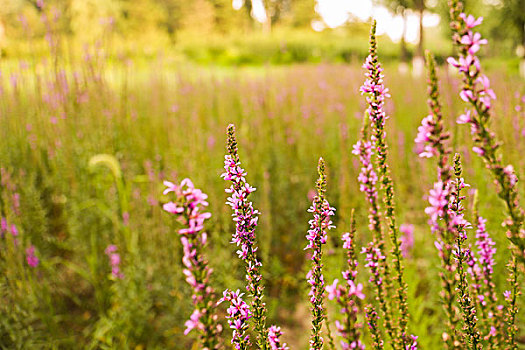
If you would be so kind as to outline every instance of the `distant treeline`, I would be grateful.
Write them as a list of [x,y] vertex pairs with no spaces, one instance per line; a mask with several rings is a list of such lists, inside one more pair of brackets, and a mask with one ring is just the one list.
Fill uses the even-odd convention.
[[[284,64],[296,62],[350,62],[355,59],[360,60],[367,54],[367,25],[351,17],[346,25],[339,28],[315,32],[311,24],[322,19],[316,12],[316,0],[262,0],[267,20],[262,23],[254,17],[252,0],[9,0],[0,6],[0,56],[11,58],[48,54],[50,49],[62,53],[82,55],[84,47],[94,45],[116,54],[135,55],[156,55],[161,52],[198,63],[237,64]],[[481,0],[470,0],[467,5],[478,15],[485,15],[483,34],[497,44],[484,53],[494,56],[508,56],[523,55],[525,43],[525,0],[507,0],[491,4]],[[408,60],[414,55],[421,55],[423,48],[430,48],[438,57],[450,55],[448,21],[441,21],[440,28],[424,31],[424,40],[413,46],[404,43],[396,44],[385,38],[385,59]],[[440,1],[433,7],[429,6],[430,1],[418,0],[375,0],[404,18],[410,13],[436,12],[444,18],[449,15]]]

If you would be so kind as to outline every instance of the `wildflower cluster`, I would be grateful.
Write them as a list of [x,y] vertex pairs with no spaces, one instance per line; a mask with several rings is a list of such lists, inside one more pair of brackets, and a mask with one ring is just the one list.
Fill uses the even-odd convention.
[[474,28],[482,23],[482,18],[477,19],[463,12],[463,3],[459,0],[449,0],[451,21],[450,25],[453,32],[453,39],[459,50],[459,58],[451,57],[447,60],[449,64],[457,68],[462,75],[463,87],[459,97],[472,107],[468,110],[458,118],[457,123],[470,125],[474,143],[473,151],[483,158],[487,167],[493,175],[500,198],[506,203],[508,216],[504,223],[508,230],[507,235],[516,248],[514,254],[521,259],[525,259],[525,231],[522,227],[525,216],[518,197],[517,178],[512,165],[504,166],[500,155],[498,151],[500,144],[495,135],[490,129],[490,125],[493,101],[496,97],[494,92],[490,87],[490,79],[482,73],[479,59],[476,55],[482,45],[487,44],[487,39],[482,39],[480,33],[474,32]]
[[240,166],[240,161],[237,149],[237,142],[235,136],[235,128],[231,123],[227,130],[227,146],[229,154],[225,156],[224,167],[226,172],[221,175],[224,180],[233,182],[226,192],[231,194],[226,203],[231,206],[233,212],[232,216],[236,226],[235,232],[232,237],[232,242],[241,248],[237,252],[238,256],[245,262],[247,284],[246,288],[252,298],[251,307],[255,324],[255,329],[257,333],[257,340],[259,348],[263,349],[267,349],[269,345],[268,341],[266,325],[266,314],[267,312],[263,297],[264,286],[262,285],[261,264],[257,257],[257,249],[255,232],[258,222],[258,210],[254,209],[252,202],[248,200],[249,195],[255,191],[256,189],[248,184],[245,177],[248,174]]
[[30,245],[26,250],[26,259],[27,263],[29,266],[34,268],[38,266],[39,262],[39,260],[37,256],[36,258],[35,251],[35,247],[32,245]]
[[340,284],[336,278],[332,285],[326,287],[329,300],[335,299],[341,308],[340,313],[344,315],[344,319],[343,323],[336,321],[336,325],[339,335],[343,338],[340,343],[343,350],[352,349],[365,349],[364,345],[360,340],[360,330],[363,326],[357,322],[357,317],[360,308],[359,301],[365,298],[362,284],[355,281],[357,274],[357,268],[358,264],[355,252],[355,242],[354,238],[355,232],[355,223],[352,211],[350,231],[342,235],[343,247],[346,251],[347,257],[347,269],[342,272],[344,282]]
[[476,252],[470,250],[470,255],[467,263],[469,267],[468,271],[472,279],[472,288],[479,311],[479,328],[484,336],[483,338],[489,342],[490,348],[498,348],[501,341],[501,336],[502,322],[502,306],[497,304],[498,300],[493,279],[493,269],[495,262],[493,257],[496,252],[495,243],[490,237],[486,229],[486,220],[476,213]]
[[6,233],[10,233],[13,237],[17,237],[19,233],[17,228],[15,224],[13,224],[9,225],[7,220],[5,217],[1,217],[0,222],[0,238],[3,238]]
[[310,227],[307,237],[308,243],[304,250],[311,249],[312,253],[310,258],[312,261],[312,266],[307,275],[308,282],[311,287],[309,294],[312,307],[312,332],[310,342],[310,349],[321,349],[323,346],[323,339],[320,334],[323,322],[325,318],[325,312],[323,304],[325,291],[325,284],[322,272],[322,246],[327,242],[327,231],[335,227],[332,224],[330,217],[334,215],[335,209],[331,207],[325,197],[326,189],[326,183],[325,162],[321,157],[318,164],[318,171],[319,177],[316,184],[318,194],[314,197],[312,205],[308,211],[313,213],[313,218],[309,222]]
[[282,334],[281,328],[274,325],[272,325],[268,330],[268,336],[270,347],[271,350],[285,350],[289,349],[286,344],[287,343],[281,343],[280,338]]
[[[408,334],[408,310],[406,290],[407,286],[403,276],[402,254],[400,248],[400,241],[398,235],[398,229],[396,225],[393,182],[389,174],[389,167],[387,163],[387,150],[385,124],[388,117],[384,110],[385,98],[390,96],[388,90],[383,83],[383,70],[377,56],[377,46],[375,34],[376,28],[375,20],[372,25],[370,36],[370,47],[369,54],[363,66],[366,70],[365,74],[367,78],[361,88],[361,93],[366,94],[367,108],[367,114],[370,119],[372,127],[372,134],[371,139],[377,158],[376,164],[380,183],[384,194],[383,199],[385,207],[385,215],[392,245],[392,260],[396,274],[395,279],[397,286],[396,298],[399,311],[399,331],[392,340],[395,344],[395,348],[406,348],[415,343]],[[381,252],[376,252],[379,257]]]
[[358,178],[360,185],[360,191],[365,193],[366,198],[369,205],[369,229],[375,233],[378,239],[383,240],[381,229],[377,189],[376,186],[378,178],[373,166],[372,159],[373,150],[372,149],[372,143],[368,140],[367,131],[367,125],[368,121],[365,117],[361,133],[361,138],[353,147],[352,153],[358,156],[362,167],[361,168]]
[[114,278],[116,279],[120,279],[125,278],[123,274],[120,270],[120,261],[121,261],[119,252],[118,254],[117,251],[117,247],[114,245],[108,245],[106,249],[105,250],[105,254],[108,256],[111,269],[111,273]]
[[207,234],[203,230],[204,220],[210,218],[212,214],[200,211],[208,205],[207,200],[207,195],[200,190],[195,188],[191,180],[185,179],[178,185],[167,181],[163,182],[167,187],[164,191],[164,195],[172,193],[176,196],[174,200],[163,205],[163,209],[167,212],[175,215],[183,227],[178,230],[183,248],[184,255],[182,260],[185,267],[183,272],[186,277],[186,281],[193,289],[192,299],[195,308],[190,318],[186,323],[185,335],[194,329],[199,330],[202,346],[207,349],[215,349],[219,346],[218,335],[222,328],[217,322],[217,316],[213,312],[215,304],[214,297],[214,291],[209,282],[211,271],[205,258],[203,252],[207,242]]
[[518,331],[518,327],[515,323],[518,310],[517,301],[521,293],[519,286],[517,258],[514,255],[508,265],[509,275],[508,281],[510,284],[511,289],[504,292],[504,294],[506,305],[505,315],[506,333],[506,347],[513,350],[517,349],[516,339],[516,335]]
[[456,154],[454,161],[454,169],[455,179],[453,188],[451,190],[451,199],[448,210],[454,230],[456,245],[453,252],[457,265],[457,272],[459,279],[457,290],[458,292],[458,300],[463,316],[464,328],[470,348],[476,350],[481,348],[481,339],[477,324],[476,308],[469,291],[469,286],[464,265],[469,258],[470,253],[469,249],[464,248],[463,245],[467,239],[467,229],[471,228],[471,224],[464,219],[464,208],[461,202],[466,198],[460,193],[467,185],[461,176],[462,172],[459,154]]
[[[381,224],[381,218],[376,185],[378,178],[374,168],[372,158],[373,154],[372,143],[369,139],[367,130],[369,121],[365,114],[360,135],[360,140],[354,145],[352,153],[358,155],[362,167],[358,179],[360,183],[360,191],[364,192],[368,203],[369,219],[369,229],[373,232],[374,238],[367,249],[372,250],[376,250],[377,256],[382,258],[378,259],[377,265],[368,263],[365,267],[369,267],[374,279],[382,281],[379,283],[373,283],[376,288],[376,300],[379,302],[381,311],[383,313],[384,325],[391,339],[395,339],[395,335],[393,330],[391,310],[386,290],[390,288],[390,276],[389,267],[385,256],[384,237],[384,233]],[[386,283],[382,283],[384,279],[380,276],[384,276]]]
[[452,257],[452,252],[455,241],[454,229],[449,207],[451,201],[452,175],[452,170],[448,163],[448,159],[451,152],[447,142],[450,136],[444,129],[441,104],[439,100],[439,88],[434,59],[431,54],[427,52],[427,65],[429,74],[428,83],[428,104],[430,113],[423,121],[422,126],[419,127],[418,134],[415,140],[424,150],[420,155],[428,158],[437,157],[437,180],[429,193],[428,199],[430,206],[424,210],[429,216],[429,223],[431,230],[436,236],[435,245],[438,250],[442,268],[439,274],[442,284],[441,296],[444,310],[447,316],[447,325],[448,331],[442,334],[448,349],[457,349],[460,343],[456,338],[456,326],[459,321],[458,315],[459,311],[455,305],[456,271],[455,261]]
[[244,293],[240,293],[239,290],[235,292],[226,289],[223,293],[223,298],[219,299],[219,304],[227,300],[230,304],[227,310],[227,314],[228,323],[233,331],[232,339],[231,342],[237,350],[248,350],[251,344],[247,332],[249,327],[247,322],[252,316],[252,314],[249,305],[242,300]]
[[377,321],[379,317],[375,309],[372,305],[368,305],[365,309],[365,315],[370,332],[372,336],[373,342],[372,346],[376,350],[382,350],[384,347],[384,342],[382,339],[380,330],[378,326]]

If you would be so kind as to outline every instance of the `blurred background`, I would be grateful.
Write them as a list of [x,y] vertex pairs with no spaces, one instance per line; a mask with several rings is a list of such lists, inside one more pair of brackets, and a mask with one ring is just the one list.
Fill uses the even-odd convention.
[[[378,33],[384,36],[382,59],[405,62],[422,55],[424,48],[430,49],[440,58],[451,53],[446,1],[428,0],[168,0],[45,0],[45,8],[52,9],[47,27],[42,20],[44,0],[2,0],[0,8],[0,52],[3,59],[24,57],[30,54],[43,54],[47,47],[45,43],[47,28],[65,35],[61,48],[67,55],[79,56],[85,44],[93,44],[103,40],[112,42],[107,48],[116,54],[150,59],[161,54],[177,62],[193,62],[202,64],[235,65],[286,64],[300,62],[349,62],[362,59],[366,55],[368,24],[372,17],[378,19]],[[470,14],[486,17],[481,33],[491,41],[490,49],[484,50],[484,55],[503,61],[511,69],[518,70],[518,57],[523,57],[525,41],[525,2],[521,0],[468,0],[465,5]]]
[[[184,335],[184,323],[192,313],[191,292],[182,274],[182,248],[176,231],[180,226],[160,207],[170,199],[162,194],[164,180],[179,182],[187,176],[208,195],[212,217],[205,228],[209,235],[208,255],[213,272],[212,284],[219,295],[225,288],[244,289],[245,271],[229,241],[234,228],[222,178],[226,126],[235,122],[242,161],[250,183],[258,189],[251,197],[261,213],[257,234],[265,279],[269,322],[283,326],[285,341],[294,349],[307,348],[309,329],[308,286],[304,278],[309,264],[304,249],[318,156],[326,158],[328,169],[328,201],[337,208],[336,229],[331,231],[324,258],[327,284],[338,278],[345,263],[340,237],[349,227],[349,210],[356,208],[358,248],[372,239],[367,227],[367,207],[356,181],[361,166],[350,150],[358,139],[366,100],[358,93],[365,77],[361,66],[368,52],[368,35],[371,17],[378,19],[379,56],[385,67],[385,83],[393,97],[387,100],[389,159],[395,184],[399,223],[413,225],[413,235],[406,236],[406,272],[412,329],[422,349],[442,348],[443,316],[440,300],[439,262],[425,212],[427,194],[436,178],[435,161],[419,158],[413,141],[422,118],[427,115],[426,75],[421,57],[424,48],[436,54],[446,128],[451,132],[451,147],[463,155],[465,181],[480,192],[480,213],[488,218],[488,228],[497,245],[495,280],[499,296],[506,288],[507,241],[502,226],[504,210],[480,159],[473,154],[469,130],[454,123],[466,106],[458,97],[461,78],[442,63],[453,53],[445,1],[419,0],[0,0],[0,212],[2,219],[0,238],[0,349],[196,349],[195,334]],[[466,0],[467,11],[486,18],[479,29],[490,42],[479,51],[496,96],[493,129],[501,140],[504,163],[512,163],[522,179],[525,171],[525,82],[519,75],[524,43],[525,0]],[[121,275],[114,276],[106,248],[116,245]],[[219,308],[225,345],[230,343],[224,308]],[[328,302],[330,321],[338,319],[338,307]],[[366,284],[368,273],[362,267],[357,280]],[[371,303],[373,292],[365,290]]]

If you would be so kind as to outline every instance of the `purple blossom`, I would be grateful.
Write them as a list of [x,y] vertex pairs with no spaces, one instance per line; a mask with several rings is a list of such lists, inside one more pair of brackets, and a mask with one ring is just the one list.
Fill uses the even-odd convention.
[[465,13],[461,13],[459,16],[465,23],[466,27],[470,29],[481,24],[483,20],[483,17],[479,17],[477,20],[474,16],[470,15],[467,16]]
[[430,190],[428,200],[431,206],[425,209],[425,213],[430,216],[430,223],[433,233],[438,227],[438,218],[442,217],[444,213],[445,208],[448,203],[448,198],[449,192],[448,187],[443,182],[439,181],[434,184],[434,188]]
[[488,42],[472,29],[481,23],[481,19],[476,19],[463,13],[463,3],[459,0],[449,1],[451,18],[451,26],[455,43],[458,48],[459,55],[458,60],[454,58],[449,58],[448,62],[459,69],[462,74],[463,88],[460,94],[461,99],[470,104],[472,114],[461,122],[467,121],[471,126],[471,131],[473,135],[474,145],[473,151],[484,159],[486,166],[495,178],[497,185],[497,191],[499,196],[506,204],[508,216],[504,221],[504,225],[507,229],[507,234],[514,246],[513,253],[523,258],[525,254],[525,242],[522,229],[524,218],[524,211],[520,204],[518,190],[504,171],[505,167],[502,163],[502,158],[498,151],[501,144],[497,139],[495,133],[489,128],[492,115],[492,102],[496,97],[490,86],[490,81],[481,71],[479,60],[475,55],[482,45]]
[[418,133],[415,142],[418,145],[423,146],[422,148],[423,150],[419,153],[419,157],[430,158],[438,154],[438,150],[432,145],[431,141],[435,132],[435,123],[434,119],[432,115],[429,115],[422,120],[422,125],[418,127]]
[[202,347],[212,350],[218,348],[218,335],[222,328],[217,322],[217,316],[213,314],[214,296],[214,290],[209,284],[209,278],[212,272],[204,255],[203,251],[207,242],[207,234],[203,230],[205,220],[211,217],[210,213],[201,211],[208,206],[207,197],[200,189],[196,189],[191,180],[185,179],[178,185],[168,181],[163,181],[166,188],[163,193],[167,195],[174,195],[174,200],[163,205],[165,211],[176,216],[176,219],[183,225],[178,231],[183,248],[183,256],[182,261],[185,267],[182,271],[187,283],[193,288],[192,300],[195,308],[190,318],[185,324],[186,328],[185,335],[194,329],[199,330]]
[[228,137],[227,144],[229,154],[225,156],[224,167],[225,171],[221,176],[223,179],[232,183],[229,188],[224,190],[231,195],[227,200],[227,204],[232,208],[233,212],[232,216],[235,223],[235,231],[232,236],[232,242],[241,248],[237,250],[238,257],[243,260],[245,264],[247,284],[246,288],[252,298],[251,307],[254,313],[255,329],[257,336],[257,342],[260,348],[266,348],[268,345],[268,339],[266,325],[266,306],[263,301],[264,293],[264,286],[262,283],[262,276],[260,272],[262,265],[257,256],[257,250],[255,230],[258,224],[258,219],[259,211],[253,208],[253,204],[248,198],[256,189],[246,182],[246,171],[241,167],[241,163],[238,155],[237,144],[234,124],[229,124],[227,131]]
[[383,283],[380,271],[380,266],[383,260],[387,259],[381,252],[381,250],[375,246],[374,242],[370,242],[368,246],[362,248],[362,253],[366,254],[365,262],[366,261],[365,267],[369,267],[371,272],[371,276],[369,282],[379,286]]
[[322,271],[322,246],[327,242],[327,231],[335,227],[332,223],[331,218],[334,214],[335,209],[329,206],[329,202],[325,199],[326,185],[325,164],[323,158],[320,158],[318,166],[317,195],[314,197],[312,205],[307,212],[313,213],[313,219],[309,221],[310,228],[306,237],[308,241],[308,243],[304,250],[311,249],[313,254],[309,257],[312,261],[311,268],[307,274],[307,281],[311,288],[309,293],[312,310],[312,332],[310,342],[310,349],[321,349],[323,346],[323,339],[320,334],[325,312],[323,304],[325,289],[324,277]]
[[251,343],[247,332],[249,327],[247,321],[253,316],[249,306],[242,299],[243,294],[238,290],[235,292],[228,290],[223,291],[223,298],[219,299],[219,304],[227,300],[230,304],[227,310],[227,317],[229,326],[233,330],[231,344],[238,350],[244,350],[249,349]]
[[286,345],[286,343],[281,344],[280,338],[282,334],[281,328],[274,325],[272,325],[268,330],[268,336],[270,347],[271,350],[286,350],[290,348]]
[[108,256],[111,269],[112,273],[112,276],[117,279],[123,279],[124,275],[120,272],[120,263],[121,261],[120,256],[117,252],[117,247],[114,245],[108,245],[106,249],[105,250],[105,254]]
[[359,159],[362,166],[358,179],[360,186],[360,191],[364,193],[369,204],[369,226],[370,230],[374,231],[379,223],[377,204],[377,197],[378,195],[376,185],[378,178],[376,173],[374,170],[371,158],[372,158],[372,142],[362,139],[357,142],[353,147],[352,154],[359,156]]
[[403,254],[404,257],[407,257],[409,254],[414,245],[414,225],[410,224],[404,224],[400,225],[400,231],[403,235],[400,237],[401,245],[401,250]]
[[476,245],[478,249],[479,260],[478,261],[482,272],[486,279],[490,281],[490,277],[493,273],[493,266],[495,265],[495,261],[493,257],[496,252],[495,243],[490,237],[486,230],[486,222],[487,220],[482,217],[478,217],[478,221],[476,233]]
[[4,217],[2,217],[0,221],[0,228],[2,236],[6,231],[7,233],[8,227],[7,219]]
[[343,316],[343,322],[336,321],[335,323],[338,333],[342,339],[340,342],[342,349],[364,349],[364,345],[360,342],[360,330],[363,325],[357,321],[358,314],[360,310],[360,300],[364,299],[363,287],[361,283],[356,283],[357,269],[358,264],[355,252],[355,248],[354,237],[356,229],[355,228],[354,211],[352,211],[350,232],[342,234],[343,248],[346,252],[347,262],[347,269],[341,272],[344,280],[340,285],[338,279],[334,280],[333,284],[326,287],[328,294],[328,298],[331,300],[335,299],[340,308],[340,312]]
[[30,245],[26,250],[26,258],[28,265],[34,268],[38,266],[39,262],[39,260],[36,256],[35,253],[35,247],[32,245]]

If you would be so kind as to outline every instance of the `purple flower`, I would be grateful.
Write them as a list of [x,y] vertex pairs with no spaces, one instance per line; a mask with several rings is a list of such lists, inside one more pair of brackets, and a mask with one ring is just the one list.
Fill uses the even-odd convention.
[[434,184],[434,188],[430,190],[428,200],[431,206],[425,209],[425,213],[430,216],[431,226],[434,230],[437,226],[438,218],[443,216],[445,206],[448,204],[447,198],[449,193],[449,191],[445,185],[440,181],[439,181]]
[[478,223],[476,233],[476,245],[478,249],[479,261],[478,260],[482,273],[484,274],[487,281],[490,281],[490,277],[493,273],[493,266],[495,265],[495,261],[493,257],[496,252],[495,243],[490,237],[486,230],[486,222],[487,220],[482,217],[478,217]]
[[325,164],[324,159],[320,157],[318,165],[317,195],[314,197],[312,205],[307,212],[313,213],[313,219],[309,221],[310,228],[306,237],[308,241],[308,243],[304,250],[311,249],[312,253],[310,258],[312,261],[311,268],[307,275],[307,281],[311,288],[309,294],[312,307],[312,332],[310,342],[310,349],[321,349],[323,346],[323,339],[320,335],[321,326],[324,319],[324,308],[323,303],[325,291],[324,277],[322,271],[322,246],[327,242],[327,231],[335,227],[332,223],[331,218],[334,214],[335,209],[331,207],[325,198],[326,184]]
[[372,158],[372,142],[365,140],[364,130],[363,132],[362,139],[357,142],[353,147],[352,153],[359,156],[359,159],[362,166],[358,179],[360,183],[360,191],[364,193],[369,204],[369,228],[373,231],[378,228],[379,222],[377,203],[377,197],[378,195],[376,185],[378,178],[376,173],[374,170],[371,158]]
[[117,252],[117,247],[114,245],[108,245],[106,249],[105,250],[106,255],[108,256],[111,269],[112,273],[112,276],[116,279],[123,279],[124,275],[120,272],[120,266],[119,266],[121,261],[120,256]]
[[226,289],[223,293],[223,298],[219,299],[219,304],[227,300],[230,304],[227,310],[227,314],[228,323],[233,331],[232,334],[232,340],[231,342],[237,350],[244,350],[249,349],[251,343],[247,332],[249,327],[247,321],[253,316],[249,306],[242,299],[243,294],[238,291],[234,292]]
[[418,127],[418,133],[415,142],[422,150],[419,154],[419,156],[425,158],[430,158],[439,155],[439,147],[442,140],[439,136],[441,130],[437,128],[436,120],[435,120],[433,115],[429,115],[422,120],[422,125]]
[[281,344],[280,338],[282,335],[281,328],[274,325],[272,325],[268,330],[268,337],[271,350],[286,350],[290,348],[288,347],[287,347],[286,343]]
[[483,20],[483,17],[479,17],[478,19],[475,19],[475,17],[471,15],[468,15],[468,17],[465,13],[461,13],[459,16],[465,23],[466,27],[470,29],[481,24]]
[[474,55],[480,49],[480,45],[484,45],[488,43],[486,39],[481,39],[481,34],[479,33],[474,33],[470,31],[468,33],[461,38],[461,44],[466,45],[468,48],[468,53],[472,55]]
[[411,249],[413,248],[414,244],[414,225],[410,224],[402,224],[400,227],[400,231],[403,235],[400,237],[401,245],[401,249],[404,257],[408,256]]
[[18,235],[19,233],[17,227],[13,224],[12,223],[10,231],[13,237],[19,236]]
[[208,206],[207,197],[200,189],[195,188],[193,183],[190,179],[185,179],[178,185],[168,181],[163,181],[166,188],[163,193],[167,195],[174,195],[174,200],[163,205],[163,209],[167,212],[174,215],[183,227],[178,230],[183,249],[183,256],[182,261],[185,267],[182,271],[186,278],[186,282],[193,288],[192,300],[195,308],[189,320],[185,323],[186,327],[185,335],[194,329],[199,330],[202,348],[216,349],[218,345],[218,334],[221,330],[221,326],[217,322],[217,316],[213,314],[214,298],[214,290],[209,284],[209,279],[211,272],[203,252],[207,242],[207,234],[203,232],[205,220],[210,218],[211,214],[207,212],[201,212],[204,207]]
[[457,120],[457,123],[460,124],[467,124],[472,122],[471,112],[470,110],[466,110],[464,114],[460,115]]
[[380,271],[380,266],[382,261],[387,258],[382,254],[380,249],[376,247],[374,242],[370,242],[368,246],[362,248],[362,253],[366,254],[365,262],[366,261],[365,267],[369,267],[371,272],[371,277],[368,281],[376,285],[380,285],[383,283]]
[[249,184],[246,180],[247,173],[241,166],[237,148],[237,142],[235,136],[235,128],[233,124],[229,124],[227,131],[227,145],[229,154],[225,156],[224,167],[225,171],[221,176],[223,179],[232,183],[229,188],[224,190],[231,195],[227,200],[227,204],[232,208],[233,212],[232,216],[235,223],[235,231],[232,236],[232,242],[241,248],[237,250],[238,257],[243,260],[245,264],[247,284],[246,288],[252,298],[251,307],[254,313],[255,329],[257,336],[257,340],[259,347],[264,348],[268,347],[268,339],[266,325],[266,306],[263,301],[264,293],[264,287],[262,280],[261,269],[262,265],[257,256],[257,248],[255,230],[258,224],[258,219],[259,211],[253,208],[253,204],[248,198],[256,189]]
[[0,221],[0,228],[2,236],[6,231],[7,233],[8,227],[7,219],[3,217],[2,217]]
[[35,247],[32,245],[30,245],[26,250],[26,258],[28,265],[34,268],[38,266],[39,262],[39,260],[36,256],[35,253]]
[[357,268],[358,264],[355,252],[354,240],[355,228],[354,212],[352,210],[350,232],[347,232],[342,235],[343,247],[346,251],[347,261],[347,269],[342,272],[344,280],[340,285],[338,279],[334,280],[333,284],[326,287],[328,294],[328,298],[331,300],[335,299],[340,308],[340,312],[343,316],[343,322],[336,321],[336,327],[339,334],[342,339],[341,344],[342,349],[364,349],[364,345],[360,342],[360,331],[362,324],[357,321],[357,317],[360,310],[360,305],[359,300],[363,300],[365,296],[363,293],[363,287],[361,283],[356,284],[355,279],[357,275]]

